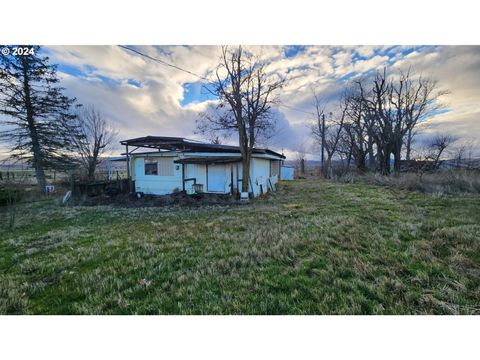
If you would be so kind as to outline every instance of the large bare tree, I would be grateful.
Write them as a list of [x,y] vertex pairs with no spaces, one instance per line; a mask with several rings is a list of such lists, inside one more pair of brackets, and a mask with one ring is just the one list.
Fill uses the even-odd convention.
[[316,90],[312,88],[313,101],[313,105],[315,110],[315,117],[314,121],[310,125],[311,133],[316,141],[320,146],[321,168],[321,172],[324,173],[325,159],[325,152],[326,132],[325,119],[326,103],[318,94]]
[[96,168],[100,161],[101,156],[106,152],[113,143],[118,132],[110,125],[102,113],[96,109],[92,104],[79,109],[77,113],[77,121],[79,132],[72,138],[84,169],[87,179],[91,181],[94,180]]
[[376,148],[378,167],[383,174],[390,174],[390,156],[394,155],[394,170],[397,175],[400,170],[400,165],[403,147],[406,142],[408,156],[410,155],[412,139],[415,133],[416,126],[430,117],[443,108],[439,100],[441,96],[446,95],[448,91],[440,90],[436,81],[421,76],[415,77],[410,69],[405,72],[400,71],[397,76],[389,76],[385,67],[382,71],[378,71],[373,79],[371,88],[365,80],[358,80],[354,82],[360,95],[359,101],[363,103],[362,108],[365,113],[364,120],[367,124],[368,138],[373,140]]
[[277,92],[283,85],[285,80],[277,75],[269,73],[267,69],[267,64],[244,49],[240,46],[233,49],[223,45],[220,63],[216,70],[215,80],[206,88],[219,98],[218,104],[213,110],[203,113],[197,123],[197,131],[203,134],[222,133],[226,137],[237,134],[242,160],[242,192],[248,192],[251,157],[254,147],[261,138],[267,138],[274,135],[276,120],[272,112],[272,107],[277,101]]

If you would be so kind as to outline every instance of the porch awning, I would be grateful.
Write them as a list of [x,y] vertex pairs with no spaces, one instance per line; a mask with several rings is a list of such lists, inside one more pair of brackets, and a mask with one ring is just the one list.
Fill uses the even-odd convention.
[[241,161],[242,158],[240,156],[234,157],[218,157],[207,156],[203,157],[195,157],[185,158],[173,161],[175,162],[173,163],[188,164],[220,164],[233,163]]

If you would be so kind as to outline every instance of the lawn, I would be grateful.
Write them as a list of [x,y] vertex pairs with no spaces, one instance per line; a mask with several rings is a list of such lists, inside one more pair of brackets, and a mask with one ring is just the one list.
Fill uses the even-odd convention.
[[[60,207],[53,203],[38,203],[18,208],[17,228],[8,232],[1,220],[0,247],[0,313],[33,314],[480,314],[480,195],[437,196],[362,184],[343,184],[309,180],[298,180],[283,184],[275,195],[243,205],[141,208],[85,207]],[[0,216],[6,218],[5,209],[0,209]]]

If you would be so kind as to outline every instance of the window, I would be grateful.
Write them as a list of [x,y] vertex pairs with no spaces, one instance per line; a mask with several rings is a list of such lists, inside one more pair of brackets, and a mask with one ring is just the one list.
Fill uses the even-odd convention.
[[158,162],[155,160],[153,160],[145,159],[145,175],[158,175]]
[[172,156],[163,158],[158,158],[154,160],[152,159],[145,159],[145,175],[174,176],[174,165]]

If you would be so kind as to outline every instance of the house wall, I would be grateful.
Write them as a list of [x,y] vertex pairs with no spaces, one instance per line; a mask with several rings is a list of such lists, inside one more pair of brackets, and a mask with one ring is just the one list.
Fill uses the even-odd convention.
[[[241,163],[230,163],[226,164],[208,165],[198,164],[185,164],[185,178],[196,178],[196,184],[203,184],[203,188],[204,192],[219,193],[231,193],[232,176],[233,174],[233,187],[235,192],[237,189],[237,169],[241,167]],[[185,186],[185,190],[193,188],[193,181],[188,181]],[[207,168],[208,170],[208,177],[207,174]]]
[[[173,168],[173,176],[145,175],[145,169],[144,165],[145,161],[145,156],[136,156],[131,159],[132,173],[132,178],[135,182],[135,191],[142,192],[146,194],[162,195],[169,194],[177,190],[182,190],[182,168],[181,164],[172,164]],[[153,156],[149,155],[148,160],[153,160],[166,156]],[[169,155],[174,160],[178,159],[178,155]]]
[[[255,197],[260,195],[262,192],[265,193],[271,190],[271,186],[275,187],[278,181],[278,176],[276,175],[271,176],[271,160],[274,167],[278,162],[278,160],[272,160],[269,158],[263,158],[253,157],[251,162],[250,173],[250,183],[248,191],[253,192]],[[241,179],[243,166],[242,163],[239,163],[238,168],[238,178]],[[238,188],[241,192],[242,185],[242,181],[239,181]]]
[[282,180],[294,180],[294,168],[292,167],[281,166],[281,176],[280,176]]
[[271,168],[270,159],[252,158],[252,166],[250,171],[251,175],[251,178],[254,195],[255,196],[261,195],[262,190],[264,194],[270,190],[270,186],[269,179],[272,184],[276,183],[278,177],[271,177],[270,174]]
[[[234,191],[241,190],[242,181],[236,181],[242,177],[242,163],[220,164],[211,165],[197,164],[177,164],[173,163],[173,176],[145,175],[145,159],[154,160],[163,157],[169,157],[175,160],[186,157],[182,154],[176,154],[174,153],[158,155],[155,153],[147,156],[143,155],[133,156],[131,159],[132,179],[135,180],[135,191],[142,192],[146,194],[164,195],[183,189],[183,179],[195,178],[197,184],[203,184],[203,191],[215,193],[231,193],[231,184],[233,183]],[[253,157],[251,163],[250,176],[251,184],[249,187],[249,192],[253,192],[254,196],[258,196],[271,190],[272,186],[274,187],[278,181],[278,175],[272,175],[272,167],[278,167],[279,160],[262,157]],[[193,189],[194,181],[185,182],[185,190]],[[184,177],[182,175],[182,167],[185,172]]]
[[[202,164],[186,164],[184,165],[185,169],[185,179],[191,178],[195,178],[197,184],[202,184],[203,186],[204,191],[206,191],[206,166]],[[193,189],[193,186],[194,182],[192,181],[188,181],[186,182],[185,183],[185,190]]]

